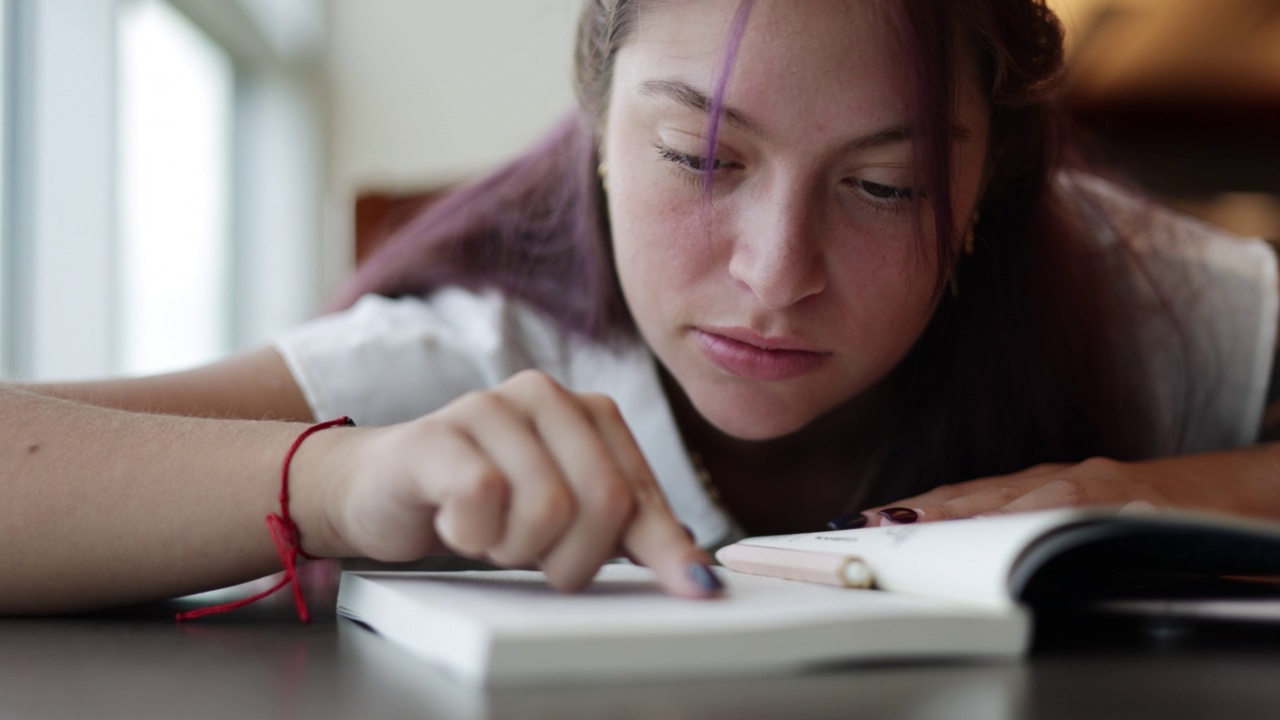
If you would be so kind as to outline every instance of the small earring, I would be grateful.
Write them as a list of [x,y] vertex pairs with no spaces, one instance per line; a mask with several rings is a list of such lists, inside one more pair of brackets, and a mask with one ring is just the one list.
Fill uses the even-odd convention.
[[[967,228],[963,240],[962,251],[965,256],[973,255],[975,248],[975,228],[980,219],[980,213],[975,211]],[[959,293],[957,276],[959,268],[959,262],[948,279],[948,285],[952,298],[958,298]]]
[[980,219],[980,213],[975,211],[967,228],[964,238],[963,251],[965,255],[973,255],[975,248],[975,229]]
[[607,191],[608,187],[607,178],[608,171],[607,164],[602,161],[597,167],[597,175],[600,180],[602,188],[603,188]]

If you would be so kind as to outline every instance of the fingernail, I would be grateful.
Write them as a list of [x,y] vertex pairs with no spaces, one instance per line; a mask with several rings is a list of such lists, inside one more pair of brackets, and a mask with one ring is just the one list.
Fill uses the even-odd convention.
[[843,530],[860,528],[865,526],[870,518],[864,514],[858,513],[840,516],[828,522],[827,527],[832,530]]
[[882,510],[878,514],[887,521],[894,524],[910,524],[916,522],[919,517],[917,511],[907,508],[896,507]]
[[687,574],[692,581],[701,589],[707,593],[715,593],[723,590],[723,584],[711,569],[705,564],[698,562],[691,562],[687,568]]
[[1121,506],[1118,512],[1120,514],[1144,514],[1153,512],[1157,510],[1157,506],[1152,502],[1145,500],[1135,500]]

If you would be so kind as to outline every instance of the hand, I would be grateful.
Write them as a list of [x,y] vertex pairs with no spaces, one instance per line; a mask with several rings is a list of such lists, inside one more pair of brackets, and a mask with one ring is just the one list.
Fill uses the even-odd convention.
[[917,514],[913,520],[907,512],[900,517],[909,522],[988,516],[1061,507],[1142,503],[1158,507],[1175,507],[1276,517],[1280,510],[1275,499],[1275,448],[1254,447],[1234,451],[1164,458],[1139,462],[1122,462],[1098,457],[1074,464],[1042,464],[1013,474],[983,478],[941,487],[888,505],[867,509],[868,526],[893,522],[879,513],[885,509],[906,508]]
[[584,587],[607,560],[625,554],[654,570],[666,591],[691,598],[714,594],[704,567],[708,560],[671,513],[655,479],[614,403],[604,395],[571,393],[543,373],[521,372],[493,390],[471,393],[430,415],[401,425],[347,433],[348,447],[333,446],[344,468],[326,491],[329,523],[337,539],[333,554],[354,554],[387,561],[409,561],[432,553],[451,552],[509,567],[540,566],[555,587],[570,590]]

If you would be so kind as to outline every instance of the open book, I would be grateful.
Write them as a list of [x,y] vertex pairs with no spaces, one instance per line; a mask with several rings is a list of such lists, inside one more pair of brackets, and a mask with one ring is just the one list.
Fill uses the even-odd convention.
[[1003,517],[747,539],[738,545],[840,554],[860,559],[873,574],[875,589],[853,589],[717,569],[728,590],[721,600],[693,601],[663,596],[647,570],[629,565],[607,565],[587,590],[573,594],[558,593],[533,571],[411,572],[345,572],[341,582],[337,610],[469,682],[498,684],[597,679],[624,679],[774,672],[848,661],[1017,657],[1028,649],[1035,606],[1126,597],[1182,597],[1202,579],[1218,576],[1280,575],[1280,525],[1181,513],[1119,514],[1112,510],[1059,510]]

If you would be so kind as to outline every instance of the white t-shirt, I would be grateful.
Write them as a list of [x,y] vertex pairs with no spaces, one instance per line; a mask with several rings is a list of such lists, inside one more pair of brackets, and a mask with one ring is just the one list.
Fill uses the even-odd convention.
[[[1280,297],[1276,253],[1261,239],[1244,239],[1147,201],[1105,180],[1077,173],[1063,173],[1057,187],[1069,197],[1085,197],[1095,204],[1085,211],[1085,220],[1093,223],[1098,246],[1111,251],[1133,296],[1129,300],[1150,313],[1131,339],[1135,361],[1147,370],[1157,409],[1166,422],[1165,436],[1182,439],[1177,448],[1167,443],[1154,451],[1190,453],[1245,446],[1257,441],[1275,350]],[[1126,245],[1116,242],[1116,229],[1131,239]],[[1177,418],[1186,418],[1186,427],[1178,426]],[[1195,395],[1184,392],[1189,383]]]
[[[606,393],[614,399],[653,469],[675,514],[705,548],[717,546],[741,535],[734,522],[705,492],[692,466],[659,381],[653,356],[641,342],[612,349],[567,336],[539,312],[493,292],[480,294],[447,288],[426,299],[365,297],[347,311],[318,318],[275,340],[317,419],[349,415],[360,425],[385,425],[410,420],[435,410],[470,391],[491,388],[521,370],[540,369],[573,391]],[[1139,331],[1136,345],[1147,357],[1158,402],[1167,404],[1169,415],[1190,417],[1181,451],[1190,452],[1243,446],[1256,440],[1269,378],[1277,321],[1276,257],[1262,241],[1244,241],[1161,209],[1138,211],[1114,188],[1090,179],[1068,178],[1063,183],[1080,182],[1078,190],[1104,198],[1103,204],[1122,229],[1138,224],[1150,232],[1193,234],[1199,242],[1184,245],[1195,257],[1166,254],[1147,264],[1156,284],[1196,283],[1195,291],[1172,294],[1192,344],[1221,352],[1214,376],[1208,379],[1186,413],[1178,379],[1184,375],[1177,332],[1161,322]],[[1139,303],[1155,298],[1138,286]],[[1148,248],[1138,243],[1137,253],[1148,257]]]

